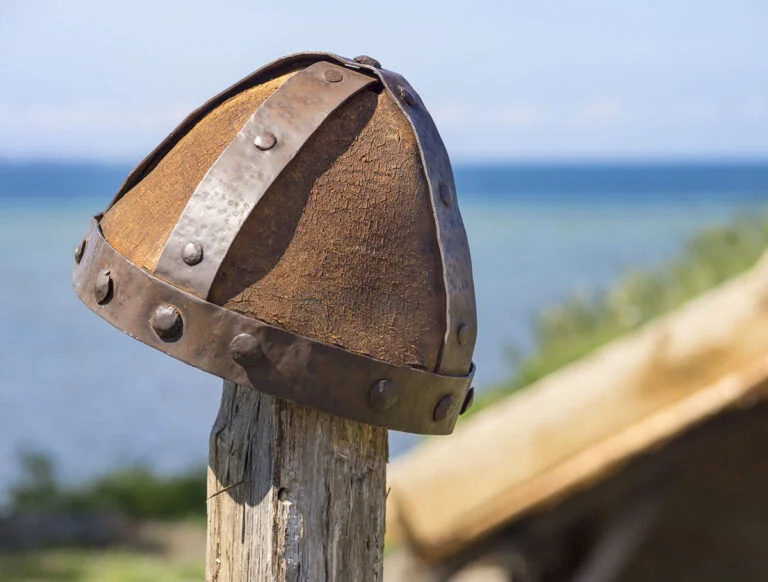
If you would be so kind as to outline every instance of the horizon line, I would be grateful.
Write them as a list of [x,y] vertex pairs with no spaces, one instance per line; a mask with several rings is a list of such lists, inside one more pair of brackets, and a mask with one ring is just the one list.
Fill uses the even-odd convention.
[[[619,156],[567,156],[555,155],[548,157],[485,156],[481,157],[455,156],[451,162],[454,167],[473,168],[555,166],[575,166],[608,165],[622,166],[665,165],[713,165],[724,164],[751,165],[768,165],[768,153],[763,154],[714,154]],[[0,155],[0,164],[7,166],[30,166],[35,165],[70,166],[135,167],[140,163],[143,157],[132,160],[103,158],[42,156],[38,157],[26,156],[8,156]]]

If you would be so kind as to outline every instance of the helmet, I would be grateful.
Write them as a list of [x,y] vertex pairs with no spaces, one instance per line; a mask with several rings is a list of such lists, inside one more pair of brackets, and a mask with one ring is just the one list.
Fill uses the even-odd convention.
[[207,102],[180,125],[129,176],[104,214],[96,216],[75,255],[74,286],[81,300],[98,315],[131,336],[178,359],[223,378],[311,408],[369,424],[407,432],[450,434],[460,412],[471,403],[476,319],[471,262],[448,155],[431,118],[418,95],[406,81],[368,56],[350,60],[326,53],[305,53],[287,56],[260,69]]

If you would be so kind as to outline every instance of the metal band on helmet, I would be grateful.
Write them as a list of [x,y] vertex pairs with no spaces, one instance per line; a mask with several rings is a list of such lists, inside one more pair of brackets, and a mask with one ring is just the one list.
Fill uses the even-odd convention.
[[208,296],[220,266],[243,224],[272,183],[328,115],[355,93],[375,81],[371,77],[324,62],[318,62],[297,73],[289,79],[259,107],[206,174],[192,195],[167,242],[155,270],[156,275],[204,299]]
[[400,431],[428,434],[450,434],[470,390],[475,368],[465,377],[444,376],[410,367],[394,365],[300,336],[203,300],[157,278],[128,261],[104,239],[96,218],[93,222],[79,253],[73,276],[76,293],[88,307],[111,324],[136,339],[180,360],[223,378],[305,406],[361,422]]

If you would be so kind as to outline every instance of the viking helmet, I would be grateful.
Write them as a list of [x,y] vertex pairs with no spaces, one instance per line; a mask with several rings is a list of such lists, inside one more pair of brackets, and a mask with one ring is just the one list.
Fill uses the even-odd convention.
[[351,60],[324,53],[290,55],[266,66],[226,90],[195,111],[131,173],[104,214],[96,216],[77,251],[73,279],[78,296],[93,311],[129,335],[176,358],[218,376],[321,411],[389,429],[428,434],[450,434],[458,416],[471,402],[476,319],[470,257],[447,152],[422,101],[407,81],[367,56]]

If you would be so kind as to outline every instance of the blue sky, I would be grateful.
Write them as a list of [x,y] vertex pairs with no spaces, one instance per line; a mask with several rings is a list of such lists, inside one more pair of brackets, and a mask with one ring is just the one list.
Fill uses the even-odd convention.
[[455,160],[498,159],[513,160],[621,158],[768,157],[768,3],[763,0],[578,0],[517,0],[340,2],[274,0],[270,2],[131,0],[127,2],[0,0],[0,157],[82,159],[134,162],[151,149],[195,106],[249,72],[283,54],[304,50],[327,50],[350,56],[366,52],[409,78],[429,107]]

